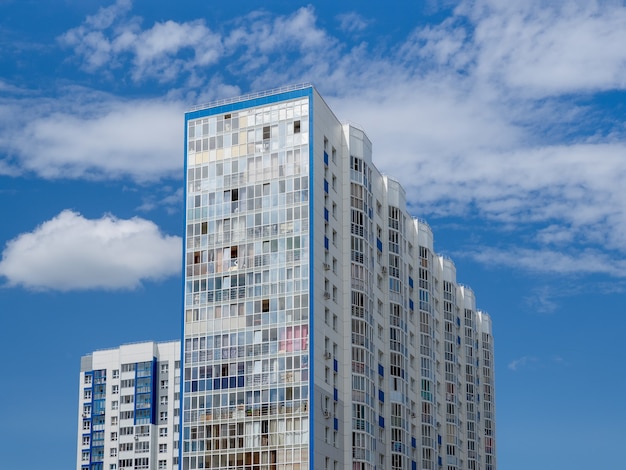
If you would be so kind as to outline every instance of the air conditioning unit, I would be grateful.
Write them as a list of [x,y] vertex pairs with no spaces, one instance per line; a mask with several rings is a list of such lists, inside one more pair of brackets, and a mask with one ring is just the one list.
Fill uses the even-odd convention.
[[330,299],[330,293],[326,292],[324,294],[324,298],[326,299]]
[[328,351],[324,353],[324,358],[327,359],[327,360],[332,358],[332,354]]
[[324,270],[328,270],[330,269],[330,265],[327,263],[323,263],[323,266]]
[[324,409],[322,413],[324,418],[329,419],[331,417],[331,413],[328,409]]
[[384,274],[388,273],[387,272],[387,268],[386,266],[382,266],[381,268],[381,272]]
[[416,414],[413,412],[411,412],[411,417],[414,418],[416,417]]

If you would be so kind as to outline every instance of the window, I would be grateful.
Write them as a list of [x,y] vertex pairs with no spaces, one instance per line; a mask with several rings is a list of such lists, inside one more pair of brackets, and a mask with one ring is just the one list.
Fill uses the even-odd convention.
[[86,400],[91,400],[92,392],[91,390],[84,390],[83,398]]
[[163,363],[162,365],[161,363],[160,369],[161,373],[168,373],[169,369],[169,364],[167,363]]
[[92,382],[92,376],[90,375],[85,375],[84,378],[84,384],[86,385],[90,385]]
[[136,453],[144,453],[149,452],[150,448],[149,449],[150,443],[149,441],[140,441],[136,443],[135,449]]
[[116,432],[111,432],[110,439],[112,441],[117,441],[118,437],[118,433]]
[[121,443],[120,446],[120,452],[132,451],[133,449],[133,443],[131,442],[127,442],[129,443]]
[[110,464],[109,470],[117,470],[117,464],[113,463],[114,464]]
[[89,446],[90,444],[90,436],[83,436],[82,441],[82,445],[85,446]]
[[120,373],[119,369],[114,369],[112,372],[112,378],[114,379],[118,379],[119,377],[119,371]]
[[144,436],[149,436],[150,434],[150,426],[148,425],[139,425],[141,426],[136,426],[135,431],[135,435]]
[[161,396],[160,399],[160,405],[167,405],[168,403],[168,397],[166,396]]
[[167,437],[168,433],[168,431],[167,427],[160,427],[159,430],[159,437]]
[[295,120],[293,124],[294,134],[299,133],[300,133],[301,127],[301,125],[300,120]]
[[111,404],[111,409],[113,410],[117,410],[119,407],[119,402],[117,401],[112,401]]
[[160,388],[163,390],[168,389],[168,380],[161,380],[160,384]]
[[159,417],[161,422],[167,422],[168,416],[168,415],[167,411],[161,411]]
[[112,394],[118,394],[119,392],[119,385],[113,385],[112,388]]
[[84,461],[89,461],[90,457],[90,455],[89,451],[82,451],[82,455],[81,460]]
[[158,463],[158,468],[162,470],[167,468],[167,461],[165,460],[159,460]]
[[161,444],[159,444],[159,453],[166,453],[167,451],[167,444],[163,443]]
[[118,423],[118,417],[116,416],[112,416],[111,419],[111,424],[112,426],[116,426]]
[[134,463],[135,461],[135,469],[148,469],[149,462],[149,458],[145,457],[147,458],[135,458]]
[[117,455],[117,448],[114,447],[110,449],[110,456],[112,457],[116,457]]

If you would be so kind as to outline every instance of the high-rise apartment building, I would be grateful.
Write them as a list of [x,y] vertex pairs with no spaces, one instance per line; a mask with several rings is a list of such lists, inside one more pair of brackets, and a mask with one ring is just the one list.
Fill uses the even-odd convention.
[[301,85],[245,96],[198,107],[185,114],[186,215],[183,331],[181,469],[190,470],[205,468],[261,470],[350,469],[492,470],[496,468],[493,341],[490,317],[477,309],[473,292],[457,282],[453,261],[435,254],[431,228],[408,213],[405,192],[397,180],[381,175],[372,162],[372,145],[361,128],[340,123],[313,86]]
[[77,470],[105,470],[156,469],[179,470],[180,385],[180,341],[164,343],[149,342],[125,345],[115,349],[97,351],[81,358],[77,455]]

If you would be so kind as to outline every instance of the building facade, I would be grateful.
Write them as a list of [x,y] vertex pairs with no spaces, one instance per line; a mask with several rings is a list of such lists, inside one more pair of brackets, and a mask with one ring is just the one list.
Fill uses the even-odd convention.
[[97,351],[81,358],[78,425],[77,470],[179,469],[180,382],[180,341],[164,343],[149,342],[125,345],[115,349]]
[[435,253],[430,226],[408,214],[405,191],[396,180],[380,174],[372,162],[372,145],[362,129],[340,122],[311,85],[299,85],[218,102],[190,110],[185,117],[185,171],[186,229],[184,247],[184,287],[181,446],[181,469],[211,468],[261,470],[364,469],[492,470],[496,468],[493,341],[490,317],[477,309],[473,291],[457,283],[454,262]]

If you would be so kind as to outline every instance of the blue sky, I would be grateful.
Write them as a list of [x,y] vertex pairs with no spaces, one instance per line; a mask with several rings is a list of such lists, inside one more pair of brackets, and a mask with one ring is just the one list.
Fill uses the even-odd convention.
[[79,358],[90,351],[142,340],[172,340],[180,337],[183,144],[183,112],[192,105],[298,82],[313,82],[340,119],[361,124],[373,142],[376,166],[405,185],[414,215],[427,219],[434,231],[436,250],[454,258],[459,282],[472,286],[480,308],[492,314],[496,344],[498,466],[504,470],[613,468],[623,444],[626,415],[623,335],[626,331],[626,8],[623,1],[576,1],[500,0],[400,2],[325,1],[306,4],[283,0],[221,2],[189,1],[0,0],[0,354],[5,358],[0,391],[0,450],[5,468],[45,468],[52,470],[74,468],[75,459]]

